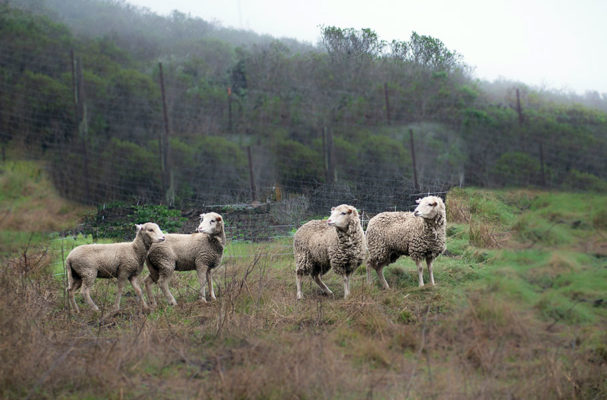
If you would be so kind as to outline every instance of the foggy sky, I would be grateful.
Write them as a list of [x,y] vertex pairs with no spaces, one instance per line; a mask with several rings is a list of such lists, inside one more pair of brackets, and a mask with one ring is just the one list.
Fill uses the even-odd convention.
[[125,0],[131,4],[145,7],[162,15],[167,15],[174,9],[211,21],[219,22],[222,26],[247,29],[277,37],[288,37],[317,44],[320,34],[320,25],[332,25],[344,28],[371,28],[384,40],[408,40],[412,31],[440,39],[451,49],[463,55],[465,62],[474,68],[474,76],[483,79],[494,80],[501,77],[511,80],[517,80],[533,86],[577,92],[596,91],[607,94],[607,1],[603,0],[498,0],[437,0],[431,1],[391,0],[310,0],[306,1],[280,0]]

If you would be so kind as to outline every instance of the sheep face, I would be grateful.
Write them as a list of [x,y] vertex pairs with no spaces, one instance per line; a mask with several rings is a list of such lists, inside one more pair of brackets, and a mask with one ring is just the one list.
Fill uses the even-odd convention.
[[336,228],[344,230],[347,229],[352,217],[358,217],[358,213],[354,207],[347,205],[343,204],[336,207],[331,208],[331,215],[327,222],[329,226],[335,226]]
[[444,212],[445,208],[443,201],[440,197],[433,196],[429,196],[415,201],[419,204],[414,211],[414,215],[417,217],[421,217],[427,219],[434,219],[439,213]]
[[197,232],[206,233],[210,235],[214,235],[220,233],[223,229],[223,220],[221,216],[217,213],[211,212],[212,213],[200,214],[201,222],[196,230]]
[[136,225],[137,233],[142,235],[146,243],[156,243],[164,241],[165,237],[158,225],[154,223],[149,222],[141,225]]

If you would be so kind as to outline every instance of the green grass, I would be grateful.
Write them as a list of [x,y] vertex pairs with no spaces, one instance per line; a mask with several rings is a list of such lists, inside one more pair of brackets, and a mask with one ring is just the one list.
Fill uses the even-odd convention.
[[6,256],[27,247],[45,247],[50,237],[50,233],[74,228],[80,220],[91,209],[81,205],[75,204],[60,197],[48,177],[43,164],[35,161],[7,161],[0,164],[0,256]]
[[[278,398],[400,398],[447,397],[454,392],[463,398],[600,398],[607,393],[604,377],[607,372],[607,267],[607,256],[602,253],[605,231],[596,224],[605,196],[527,191],[487,191],[468,189],[449,192],[449,202],[460,208],[462,219],[448,223],[447,253],[434,262],[437,286],[418,288],[416,266],[404,256],[385,269],[391,290],[381,290],[373,270],[373,285],[367,286],[365,265],[354,273],[351,299],[343,300],[343,280],[331,271],[323,279],[336,295],[326,298],[309,278],[304,280],[304,300],[296,301],[291,236],[267,242],[228,241],[222,266],[213,273],[218,301],[205,304],[197,300],[198,283],[194,272],[178,272],[170,288],[180,305],[169,307],[159,289],[154,289],[159,305],[148,315],[139,314],[132,287],[125,288],[121,313],[113,316],[91,312],[77,295],[83,313],[77,316],[67,314],[63,302],[62,279],[32,280],[48,286],[44,299],[32,304],[31,312],[51,306],[44,323],[7,331],[5,350],[51,338],[42,356],[30,347],[14,357],[4,356],[8,363],[32,357],[30,369],[22,366],[6,386],[7,397],[23,397],[30,393],[27,385],[40,367],[46,370],[74,343],[89,350],[68,355],[69,362],[79,365],[66,374],[56,368],[36,393],[41,397],[95,398],[124,393],[124,398],[151,397]],[[91,242],[91,236],[50,240],[50,270],[61,278],[63,257],[73,246]],[[91,294],[103,311],[112,306],[116,282],[98,279]],[[528,233],[549,228],[555,220],[563,220],[552,228],[554,236]],[[471,229],[470,222],[490,225],[491,229]],[[591,210],[577,209],[581,202],[593,205]],[[29,336],[38,329],[44,329],[38,338]],[[23,283],[17,279],[15,288],[23,292]],[[17,315],[11,324],[25,324]],[[13,339],[7,332],[21,332]]]

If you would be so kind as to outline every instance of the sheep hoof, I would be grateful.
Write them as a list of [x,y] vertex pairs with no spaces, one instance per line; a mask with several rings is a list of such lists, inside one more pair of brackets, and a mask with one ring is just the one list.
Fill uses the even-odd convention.
[[216,296],[212,295],[211,298],[212,301],[216,301],[217,300]]

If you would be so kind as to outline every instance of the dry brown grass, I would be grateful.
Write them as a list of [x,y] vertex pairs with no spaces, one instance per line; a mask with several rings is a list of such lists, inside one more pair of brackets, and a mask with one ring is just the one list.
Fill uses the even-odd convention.
[[469,240],[472,245],[481,248],[499,248],[504,241],[505,235],[497,230],[494,225],[484,221],[473,219],[471,219],[469,225]]
[[[329,286],[336,289],[335,298],[326,298],[307,281],[304,301],[296,301],[291,258],[259,253],[248,258],[231,259],[216,274],[219,298],[209,305],[195,301],[196,289],[182,273],[176,283],[179,306],[171,308],[161,301],[158,309],[149,316],[138,313],[135,297],[126,295],[122,313],[112,316],[98,315],[86,309],[79,316],[70,315],[65,305],[62,283],[48,273],[47,258],[34,254],[5,262],[0,274],[0,397],[5,398],[206,398],[223,399],[346,398],[431,398],[442,399],[547,398],[590,398],[606,394],[607,357],[599,350],[581,346],[587,339],[583,331],[574,333],[555,327],[549,330],[528,311],[520,311],[487,291],[466,294],[464,305],[444,307],[440,289],[411,289],[409,298],[397,290],[384,291],[364,286],[362,275],[355,276],[352,297],[345,301],[340,298],[338,277],[327,276]],[[94,295],[99,304],[111,304],[114,294],[105,292],[114,285],[98,282]],[[572,337],[578,344],[572,347]]]
[[470,223],[471,214],[468,201],[464,192],[460,190],[454,189],[447,194],[446,203],[447,221],[454,223]]
[[0,169],[0,190],[4,193],[0,198],[0,230],[4,230],[24,232],[55,232],[73,228],[76,223],[82,216],[91,211],[91,207],[88,207],[68,201],[59,195],[46,174],[43,165],[31,161],[5,162]]

